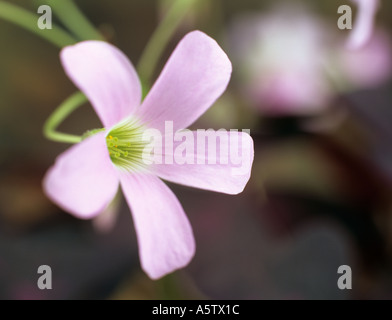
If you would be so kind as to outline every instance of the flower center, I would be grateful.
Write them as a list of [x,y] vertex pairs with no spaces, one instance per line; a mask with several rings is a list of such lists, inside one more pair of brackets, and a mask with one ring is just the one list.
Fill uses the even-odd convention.
[[144,127],[134,120],[128,120],[123,122],[122,122],[110,130],[106,137],[106,142],[110,158],[113,164],[122,169],[129,171],[138,171],[146,166],[142,159],[143,151],[147,143],[142,139],[144,130]]

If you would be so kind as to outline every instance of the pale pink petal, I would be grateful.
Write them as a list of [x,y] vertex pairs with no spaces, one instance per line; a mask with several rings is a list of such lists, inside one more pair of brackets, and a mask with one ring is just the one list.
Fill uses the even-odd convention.
[[94,227],[95,227],[95,230],[101,233],[107,233],[112,232],[114,228],[117,221],[118,216],[121,202],[120,199],[121,197],[117,195],[105,209],[94,218],[92,222]]
[[61,51],[61,60],[64,68],[67,74],[81,91],[88,97],[104,126],[109,127],[115,124],[133,112],[140,105],[141,97],[141,87],[138,77],[134,68],[126,56],[120,50],[106,42],[98,41],[85,41],[72,46],[66,47]]
[[[190,139],[183,139],[183,141],[174,141],[173,146],[173,153],[165,149],[162,164],[154,164],[151,169],[163,179],[180,184],[197,188],[230,194],[237,194],[243,191],[250,177],[254,154],[253,140],[246,132],[224,131],[220,132],[221,138],[215,139],[218,135],[212,129],[208,134],[211,138],[210,143],[205,139],[206,143],[203,144],[201,136],[197,137],[196,131],[190,131],[195,138],[193,143]],[[189,145],[188,151],[180,155],[181,146]],[[219,141],[216,144],[212,141]]]
[[120,179],[123,191],[127,201],[131,209],[137,234],[141,264],[144,270],[152,279],[156,279],[187,265],[193,257],[195,250],[194,238],[190,224],[179,201],[170,189],[156,176],[143,174],[123,174]]
[[230,79],[231,73],[231,64],[227,56],[213,39],[199,31],[193,31],[185,36],[180,42],[172,54],[165,66],[161,74],[144,101],[140,110],[140,115],[150,126],[160,130],[164,127],[164,122],[169,120],[174,121],[174,130],[181,129],[188,127],[191,124],[205,112],[225,90]]
[[355,50],[360,48],[367,43],[371,36],[373,31],[375,15],[379,6],[379,0],[350,0],[358,5],[358,12],[357,17],[347,43],[348,48]]
[[44,180],[44,188],[45,192],[50,199],[65,210],[80,218],[86,219],[91,218],[104,210],[109,204],[114,197],[118,188],[119,180],[117,172],[112,164],[108,154],[104,133],[99,133],[78,144],[73,146],[57,157],[55,164],[47,173]]

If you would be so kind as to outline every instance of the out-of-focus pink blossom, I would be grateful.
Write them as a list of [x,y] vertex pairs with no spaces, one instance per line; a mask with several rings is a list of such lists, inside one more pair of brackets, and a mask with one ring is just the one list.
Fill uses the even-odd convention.
[[277,7],[267,14],[247,15],[237,21],[233,26],[230,36],[231,52],[237,76],[240,81],[244,95],[254,107],[265,114],[274,115],[304,115],[315,114],[326,108],[331,100],[338,91],[374,86],[387,79],[391,73],[391,44],[381,31],[375,30],[370,39],[362,48],[354,51],[347,48],[345,44],[345,34],[332,23],[328,23],[314,14],[300,7]]
[[375,15],[376,15],[379,5],[379,0],[350,0],[358,6],[358,12],[357,16],[352,32],[351,32],[347,42],[347,45],[349,49],[357,50],[364,46],[370,39],[373,32]]

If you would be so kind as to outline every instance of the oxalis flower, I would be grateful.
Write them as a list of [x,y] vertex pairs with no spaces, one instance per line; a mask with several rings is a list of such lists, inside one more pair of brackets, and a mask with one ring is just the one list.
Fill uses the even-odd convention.
[[[241,132],[228,134],[230,148],[235,143],[248,160],[241,164],[241,171],[232,174],[237,165],[230,162],[200,164],[200,161],[187,161],[181,164],[174,162],[145,162],[143,156],[146,145],[143,135],[148,130],[163,132],[166,124],[170,123],[175,131],[187,127],[206,111],[225,90],[231,75],[231,64],[227,56],[213,39],[196,30],[185,36],[172,54],[152,89],[141,104],[141,84],[132,65],[123,53],[108,43],[97,41],[87,41],[62,49],[61,60],[66,72],[78,88],[85,93],[106,129],[87,138],[58,156],[54,165],[48,172],[44,180],[44,189],[49,198],[65,210],[80,218],[87,219],[96,216],[110,204],[120,185],[132,212],[138,240],[142,268],[151,278],[156,279],[188,264],[195,252],[195,242],[190,224],[179,201],[160,178],[193,187],[231,194],[236,194],[242,191],[249,179],[253,157],[253,142],[248,134]],[[172,141],[174,147],[183,144],[187,152],[186,159],[208,159],[207,148],[198,149],[192,140]],[[162,152],[165,158],[173,152],[173,148],[164,148]]]
[[[357,50],[348,50],[344,35],[335,25],[324,20],[304,7],[287,3],[275,7],[263,14],[253,13],[240,16],[231,29],[229,35],[234,63],[237,67],[240,87],[244,97],[258,112],[270,116],[311,116],[320,114],[327,108],[333,105],[335,97],[340,94],[378,86],[388,80],[392,73],[391,55],[392,49],[389,37],[382,29],[375,29],[372,33],[363,31],[371,27],[369,15],[363,23],[363,13],[352,31],[363,36],[361,41],[355,40]],[[371,0],[363,0],[369,7]]]

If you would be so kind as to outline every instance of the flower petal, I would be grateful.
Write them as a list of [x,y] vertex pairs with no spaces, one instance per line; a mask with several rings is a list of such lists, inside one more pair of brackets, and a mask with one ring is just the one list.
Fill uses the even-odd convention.
[[47,173],[44,180],[44,190],[48,197],[62,208],[80,218],[87,219],[97,215],[105,209],[114,197],[118,188],[119,181],[117,172],[111,163],[105,141],[104,133],[99,133],[78,144],[73,146],[59,156],[56,160],[55,164]]
[[153,279],[159,278],[175,270],[183,267],[187,265],[193,257],[195,250],[195,246],[193,234],[190,224],[179,201],[169,188],[158,178],[152,175],[141,174],[135,175],[125,174],[120,177],[123,191],[128,203],[131,208],[139,244],[139,251],[142,267],[147,274]]
[[348,48],[355,50],[359,49],[367,43],[371,36],[373,31],[374,23],[375,16],[379,6],[379,0],[350,0],[358,5],[358,16],[354,25],[354,27],[348,39],[347,44]]
[[[216,140],[218,131],[207,130],[208,138],[203,140],[209,142],[203,144],[202,140],[195,131],[189,131],[195,139],[185,139],[184,142],[173,141],[173,155],[172,159],[166,157],[169,153],[165,150],[166,154],[162,160],[162,164],[154,164],[153,167],[157,175],[162,178],[169,181],[188,186],[230,194],[237,194],[243,191],[250,177],[254,154],[253,140],[246,132],[221,131],[222,137]],[[214,141],[221,141],[214,146]],[[180,150],[186,150],[183,152],[177,152]]]
[[200,31],[193,31],[185,36],[180,42],[172,54],[165,66],[161,74],[145,99],[139,113],[142,119],[147,122],[150,126],[161,130],[164,125],[164,121],[173,120],[175,130],[186,128],[205,112],[225,90],[230,79],[231,73],[231,64],[227,56],[215,41]]
[[141,97],[141,86],[136,71],[126,56],[117,48],[105,42],[99,41],[85,41],[72,46],[65,47],[61,52],[61,60],[64,68],[67,74],[81,91],[87,96],[105,127],[109,127],[115,124],[131,113],[140,105]]

